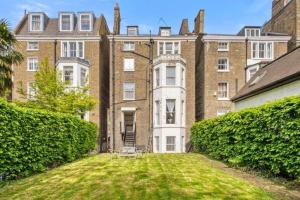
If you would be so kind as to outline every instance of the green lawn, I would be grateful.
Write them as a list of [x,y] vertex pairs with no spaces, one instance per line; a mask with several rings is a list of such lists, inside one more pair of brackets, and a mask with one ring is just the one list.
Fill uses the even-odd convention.
[[210,167],[209,161],[205,160],[198,154],[171,154],[165,155],[149,154],[141,159],[132,159],[120,158],[111,160],[109,155],[102,154],[94,156],[54,169],[42,174],[37,175],[21,180],[13,182],[0,189],[0,199],[96,199],[157,199],[161,200],[170,199],[203,199],[207,200],[212,199],[249,199],[254,200],[275,199],[271,195],[244,181],[233,177],[221,171]]

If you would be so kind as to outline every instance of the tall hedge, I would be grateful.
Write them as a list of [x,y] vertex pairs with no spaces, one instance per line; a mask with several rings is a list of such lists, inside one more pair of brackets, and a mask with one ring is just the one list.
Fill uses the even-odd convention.
[[56,166],[79,158],[95,148],[97,130],[96,125],[82,120],[74,116],[63,114],[18,107],[0,99],[0,176],[5,179],[13,179],[27,176],[34,173],[43,171],[50,167]]
[[203,152],[217,159],[242,166],[246,166],[253,169],[262,171],[269,174],[277,175],[300,180],[300,97],[290,97],[271,103],[266,104],[260,107],[247,109],[238,112],[232,113],[213,119],[203,120],[194,124],[192,128],[192,142],[196,151]]

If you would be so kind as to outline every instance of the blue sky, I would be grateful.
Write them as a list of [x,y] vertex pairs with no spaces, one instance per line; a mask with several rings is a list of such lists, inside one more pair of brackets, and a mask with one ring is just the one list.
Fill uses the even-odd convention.
[[[271,14],[271,8],[272,0],[118,0],[121,9],[122,23],[122,30],[124,31],[127,25],[140,25],[140,32],[144,33],[150,30],[155,33],[158,31],[158,26],[167,25],[171,26],[174,33],[177,33],[180,27],[181,20],[188,17],[191,31],[192,31],[194,18],[200,9],[205,9],[206,14],[205,19],[205,32],[210,33],[237,33],[242,26],[247,25],[261,25],[269,19]],[[57,17],[58,11],[93,11],[97,16],[104,14],[111,29],[113,22],[113,8],[116,0],[1,0],[0,14],[0,18],[7,18],[13,28],[21,18],[25,9],[29,11],[45,11],[49,17]]]

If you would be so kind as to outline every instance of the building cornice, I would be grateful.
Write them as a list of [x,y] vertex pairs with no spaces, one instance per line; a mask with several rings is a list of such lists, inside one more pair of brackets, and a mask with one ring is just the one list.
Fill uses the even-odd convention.
[[198,38],[197,37],[196,35],[185,36],[181,35],[167,36],[168,37],[160,36],[156,36],[144,35],[133,36],[123,35],[108,35],[108,39],[110,40],[114,39],[116,41],[149,41],[150,39],[150,38],[157,41],[174,41],[179,40],[194,41]]
[[289,36],[267,36],[253,37],[249,37],[233,35],[205,35],[202,37],[202,41],[206,42],[215,41],[221,41],[240,42],[244,42],[247,40],[251,42],[252,41],[268,41],[283,42],[287,42],[292,38]]
[[102,40],[102,36],[80,36],[82,35],[74,36],[69,35],[63,36],[52,36],[30,35],[17,35],[15,36],[18,41],[29,41],[27,40],[45,41],[64,40],[83,40],[96,41],[100,41]]

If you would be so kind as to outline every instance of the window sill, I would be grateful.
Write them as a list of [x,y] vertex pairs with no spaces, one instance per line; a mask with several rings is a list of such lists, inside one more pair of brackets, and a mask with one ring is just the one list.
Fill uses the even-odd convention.
[[217,70],[217,72],[219,72],[224,73],[222,72],[227,73],[231,71],[229,70]]
[[229,52],[229,49],[219,49],[216,51],[221,52]]
[[123,101],[135,101],[135,99],[123,99]]
[[25,49],[28,51],[39,51],[39,49]]
[[216,100],[221,101],[230,101],[230,98],[219,98]]
[[124,49],[121,51],[126,52],[135,52],[135,48],[134,50],[124,50]]
[[135,70],[124,70],[124,72],[135,72]]
[[27,72],[37,72],[39,70],[28,70],[27,68]]

